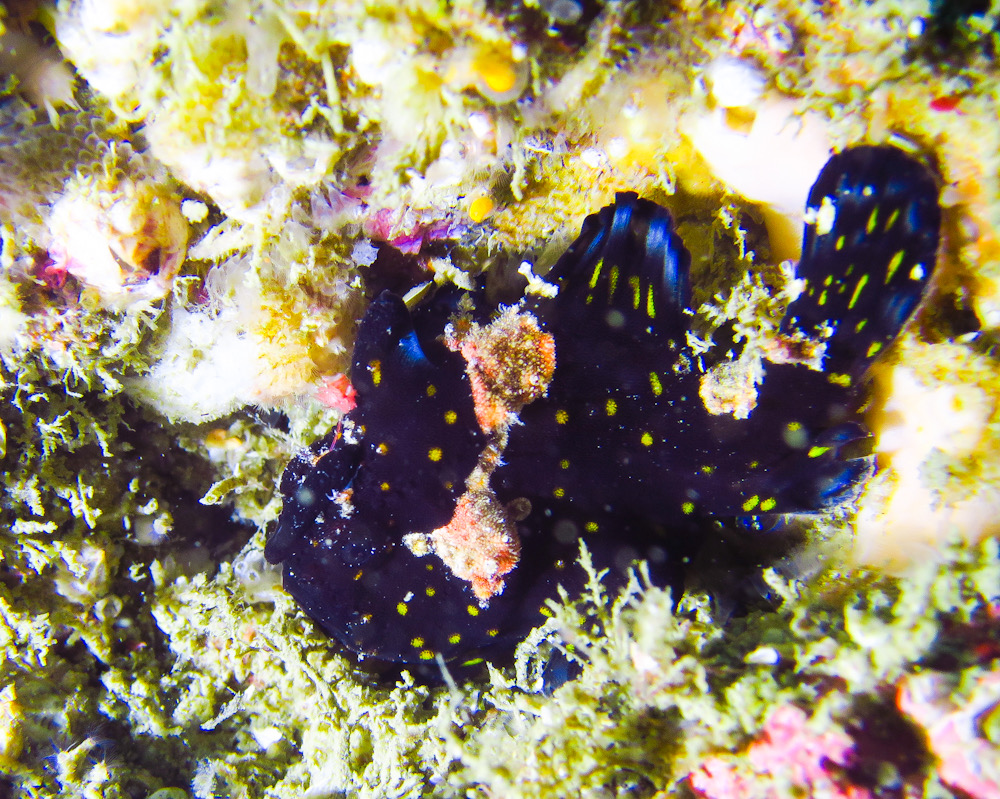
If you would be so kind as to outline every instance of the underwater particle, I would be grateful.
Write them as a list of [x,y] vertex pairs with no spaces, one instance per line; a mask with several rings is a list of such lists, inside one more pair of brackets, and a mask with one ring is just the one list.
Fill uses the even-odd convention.
[[583,6],[575,0],[541,0],[539,6],[543,10],[553,23],[561,25],[571,25],[576,23],[583,15]]
[[[413,311],[387,291],[369,307],[357,336],[351,373],[359,404],[328,435],[291,461],[282,478],[283,510],[264,550],[270,563],[283,562],[285,587],[322,628],[360,657],[417,665],[440,654],[445,660],[504,651],[543,617],[539,610],[560,584],[569,592],[582,587],[582,576],[564,568],[584,541],[596,565],[621,576],[638,552],[663,552],[653,575],[661,580],[687,558],[719,517],[822,511],[854,499],[873,470],[873,459],[854,446],[869,435],[859,419],[863,380],[876,354],[895,338],[920,300],[936,259],[940,218],[935,180],[919,162],[893,147],[854,147],[829,159],[809,193],[807,207],[818,208],[827,197],[836,209],[830,228],[804,227],[803,258],[796,271],[804,289],[788,308],[779,334],[823,339],[822,370],[798,362],[769,363],[747,418],[709,414],[699,394],[702,376],[689,344],[690,258],[667,209],[629,193],[585,220],[579,236],[545,276],[557,292],[531,295],[512,308],[474,309],[452,289]],[[846,289],[827,298],[821,291],[835,280]],[[871,227],[872,215],[907,223]]]

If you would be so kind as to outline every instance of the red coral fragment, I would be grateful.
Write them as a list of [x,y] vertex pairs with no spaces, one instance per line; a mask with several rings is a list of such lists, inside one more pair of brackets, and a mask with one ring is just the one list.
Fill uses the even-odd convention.
[[329,407],[342,413],[348,413],[357,406],[356,391],[346,375],[341,372],[331,377],[323,378],[322,385],[317,392],[317,399]]

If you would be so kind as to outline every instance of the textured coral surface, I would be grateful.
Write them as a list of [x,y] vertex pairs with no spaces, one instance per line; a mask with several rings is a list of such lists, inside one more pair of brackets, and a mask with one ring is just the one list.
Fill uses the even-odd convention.
[[[0,793],[32,797],[633,796],[1000,796],[1000,552],[1000,387],[996,370],[1000,314],[1000,149],[997,3],[623,0],[315,0],[5,0],[0,14]],[[511,664],[422,685],[409,674],[370,674],[346,657],[298,610],[261,554],[267,528],[281,510],[275,484],[285,464],[354,404],[347,373],[358,318],[383,287],[416,300],[440,284],[476,285],[509,304],[520,298],[528,274],[534,291],[588,215],[629,189],[669,207],[692,256],[692,348],[709,347],[719,327],[746,343],[769,341],[793,292],[805,194],[829,153],[857,143],[892,144],[912,152],[939,174],[945,233],[932,289],[914,323],[874,370],[870,418],[881,468],[856,506],[797,521],[798,544],[774,556],[760,532],[705,555],[681,601],[637,575],[620,596],[583,571],[588,593],[551,604],[549,622],[530,635]],[[761,359],[716,378],[752,388]]]

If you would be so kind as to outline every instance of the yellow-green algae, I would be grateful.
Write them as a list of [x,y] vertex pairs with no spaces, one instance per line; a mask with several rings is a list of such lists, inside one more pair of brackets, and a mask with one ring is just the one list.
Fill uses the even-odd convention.
[[[868,720],[889,717],[917,743],[905,769],[887,757],[871,779],[888,791],[905,779],[926,796],[943,795],[933,753],[895,707],[893,693],[906,675],[943,671],[965,686],[997,667],[996,653],[976,653],[963,634],[989,624],[1000,593],[997,542],[951,548],[901,577],[828,566],[797,583],[766,571],[772,607],[727,620],[703,593],[687,595],[675,611],[667,593],[636,580],[620,598],[606,596],[593,574],[588,595],[553,605],[550,623],[523,646],[515,670],[491,670],[489,680],[423,688],[405,676],[395,685],[362,674],[296,609],[260,557],[264,528],[278,513],[274,484],[290,454],[328,428],[334,416],[309,398],[312,380],[342,370],[364,294],[350,250],[364,235],[355,219],[318,231],[309,215],[314,192],[346,189],[363,170],[370,181],[372,206],[466,219],[469,198],[487,193],[497,209],[460,240],[451,257],[466,270],[518,262],[526,252],[544,267],[572,237],[579,220],[626,187],[671,205],[694,255],[700,336],[724,319],[737,319],[746,337],[764,336],[779,310],[785,276],[772,264],[750,279],[742,275],[769,259],[756,211],[715,182],[677,130],[677,118],[701,100],[693,88],[705,62],[728,51],[747,22],[763,33],[742,51],[764,70],[772,87],[827,118],[836,144],[909,140],[934,158],[943,176],[946,232],[936,298],[923,319],[924,344],[912,334],[895,355],[931,381],[973,382],[997,402],[996,355],[981,344],[1000,327],[1000,280],[997,71],[990,58],[1000,6],[943,32],[933,30],[930,1],[883,0],[871,3],[608,3],[574,36],[547,35],[546,4],[407,2],[107,3],[107,39],[72,39],[74,20],[95,4],[63,1],[34,10],[92,86],[78,85],[78,109],[62,110],[58,130],[7,81],[0,93],[0,189],[19,202],[3,206],[0,341],[3,357],[0,625],[0,784],[26,796],[147,797],[690,795],[684,778],[710,755],[739,755],[759,733],[771,709],[792,702],[806,709],[815,727],[853,731]],[[44,243],[45,205],[71,185],[85,194],[107,177],[134,169],[124,142],[155,155],[167,167],[156,176],[186,199],[210,203],[212,214],[191,223],[194,248],[170,297],[116,312],[86,294],[52,295],[24,271]],[[289,430],[275,430],[248,410],[202,425],[170,422],[134,405],[122,388],[149,371],[176,308],[193,307],[202,277],[231,258],[241,258],[266,312],[252,334],[279,345],[263,352],[282,370],[267,400],[285,404]],[[929,463],[926,478],[944,502],[1000,485],[995,412],[975,453]],[[553,646],[584,665],[579,677],[546,694],[539,675]],[[482,82],[506,68],[525,71],[527,105],[507,103]],[[850,532],[849,513],[816,522],[813,537],[835,549]],[[469,115],[487,113],[500,148],[477,142]],[[988,334],[971,343],[957,320],[970,311]],[[8,28],[33,10],[20,2],[0,16]],[[210,518],[224,538],[214,539],[198,519]],[[226,178],[200,177],[209,163]],[[997,749],[995,729],[981,733]]]

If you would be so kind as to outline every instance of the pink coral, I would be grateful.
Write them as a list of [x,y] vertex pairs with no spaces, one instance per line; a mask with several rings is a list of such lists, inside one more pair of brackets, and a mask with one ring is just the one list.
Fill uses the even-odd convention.
[[839,730],[817,733],[807,727],[808,718],[805,712],[791,704],[775,709],[764,725],[762,736],[749,746],[746,759],[751,768],[736,764],[735,759],[719,756],[709,758],[690,775],[690,785],[699,795],[715,799],[781,799],[793,791],[797,795],[805,797],[829,797],[833,799],[868,799],[872,794],[866,789],[841,782],[830,770],[831,766],[843,767],[849,764],[854,752],[854,742],[847,734]]
[[899,709],[924,730],[930,750],[938,759],[937,773],[943,783],[975,799],[1000,799],[1000,753],[996,744],[978,735],[978,719],[1000,705],[1000,671],[994,670],[978,677],[969,696],[963,701],[954,700],[950,678],[943,674],[931,673],[910,676],[901,681],[897,694]]

